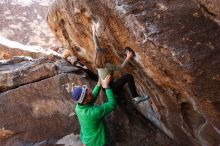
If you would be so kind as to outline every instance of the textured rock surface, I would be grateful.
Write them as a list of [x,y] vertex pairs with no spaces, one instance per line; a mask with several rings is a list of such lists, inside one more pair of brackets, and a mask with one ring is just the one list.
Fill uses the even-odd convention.
[[133,73],[140,94],[151,94],[152,105],[146,102],[141,104],[137,107],[141,113],[147,117],[156,125],[181,145],[218,145],[220,141],[219,137],[220,121],[219,115],[220,93],[220,27],[211,20],[205,17],[194,2],[189,0],[183,1],[179,0],[175,1],[145,0],[111,0],[103,1],[99,0],[89,1],[65,1],[57,0],[53,4],[47,18],[51,29],[66,48],[68,48],[92,70],[96,72],[92,62],[94,55],[94,46],[92,41],[91,20],[91,15],[96,15],[98,19],[100,27],[98,33],[101,46],[108,48],[112,58],[117,63],[121,62],[123,56],[123,47],[128,46],[132,47],[136,52],[137,57],[130,64],[126,71]]
[[15,48],[10,48],[6,46],[2,45],[0,45],[0,60],[11,59],[15,56],[29,56],[33,58],[38,58],[44,56],[45,54],[33,52],[26,51]]
[[[139,112],[131,101],[131,97],[128,90],[120,90],[120,93],[117,93],[117,98],[118,106],[117,110],[107,117],[107,123],[110,129],[111,137],[113,141],[110,145],[123,146],[137,146],[141,145],[146,146],[178,146],[178,144],[174,141],[168,138],[162,131],[158,129],[148,120],[143,116]],[[150,103],[150,101],[146,102],[144,103]]]
[[[0,106],[1,104],[0,113],[1,118],[0,120],[0,124],[4,130],[6,136],[9,135],[7,140],[3,138],[5,137],[0,137],[0,144],[10,146],[20,145],[24,145],[28,143],[33,144],[38,141],[48,140],[55,139],[73,132],[79,132],[79,126],[77,121],[74,116],[69,117],[69,115],[72,111],[73,105],[70,95],[65,91],[62,85],[69,82],[82,83],[87,82],[78,76],[71,74],[61,74],[38,82],[37,82],[22,86],[18,88],[0,94]],[[6,133],[6,130],[11,132]]]
[[196,1],[203,11],[205,15],[206,15],[211,18],[215,21],[220,25],[220,1],[218,0],[193,0]]
[[49,3],[50,5],[51,0],[40,0],[36,1],[34,0],[22,1],[9,0],[5,1],[0,1],[0,32],[0,36],[7,38],[11,40],[16,41],[22,44],[35,46],[50,47],[48,48],[55,47],[56,47],[60,45],[56,40],[54,36],[48,28],[48,26],[45,20],[46,12],[47,14]]
[[63,60],[57,57],[53,56],[46,56],[48,57],[43,57],[39,59],[35,59],[31,60],[24,58],[16,58],[9,60],[6,62],[0,64],[0,93],[6,90],[20,86],[26,84],[42,80],[49,77],[53,76],[61,72],[65,72],[65,70],[69,72],[74,71],[80,70],[72,66]]

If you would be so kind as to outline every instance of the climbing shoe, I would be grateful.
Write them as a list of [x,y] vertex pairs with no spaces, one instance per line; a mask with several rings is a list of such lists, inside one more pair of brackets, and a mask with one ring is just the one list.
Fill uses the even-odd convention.
[[141,102],[149,99],[151,97],[148,95],[144,96],[139,96],[132,99],[135,104],[137,104]]

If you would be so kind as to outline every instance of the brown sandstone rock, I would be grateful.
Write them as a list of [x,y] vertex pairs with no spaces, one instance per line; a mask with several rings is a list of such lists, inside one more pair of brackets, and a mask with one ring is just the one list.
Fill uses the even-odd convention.
[[0,26],[0,36],[6,38],[10,40],[16,41],[22,44],[27,45],[37,46],[41,46],[45,48],[51,48],[60,46],[60,43],[56,40],[54,36],[48,28],[45,17],[48,10],[49,5],[52,0],[36,1],[20,1],[8,0],[6,1],[1,1],[0,6],[0,17],[1,21]]
[[19,141],[23,143],[22,146],[26,143],[32,143],[36,142],[60,137],[68,134],[71,132],[79,132],[78,126],[79,127],[78,123],[74,117],[69,117],[69,114],[72,113],[73,106],[70,95],[64,89],[63,85],[70,82],[79,83],[85,83],[89,84],[89,82],[81,78],[76,75],[68,74],[62,74],[37,82],[28,84],[12,90],[0,94],[0,123],[4,131],[11,131],[12,136],[8,136],[9,138],[5,140],[0,137],[0,144],[9,146],[16,145],[16,142]]
[[195,3],[189,0],[184,1],[180,0],[174,1],[147,0],[143,1],[138,0],[122,0],[118,1],[114,0],[100,1],[102,0],[86,1],[82,0],[76,1],[66,1],[58,0],[53,3],[47,17],[48,23],[55,34],[65,47],[69,49],[92,70],[96,72],[92,61],[94,57],[94,46],[92,40],[91,20],[93,15],[97,16],[100,26],[98,33],[101,46],[109,49],[110,55],[117,64],[125,57],[122,53],[124,47],[129,46],[135,50],[137,57],[130,64],[126,70],[134,75],[138,90],[140,94],[150,94],[152,103],[142,103],[137,106],[140,112],[148,118],[168,135],[177,141],[181,145],[218,145],[220,142],[219,136],[220,122],[219,114],[220,84],[219,80],[220,68],[220,27],[204,16]]
[[68,64],[65,60],[61,60],[59,57],[51,56],[46,56],[48,57],[43,57],[39,59],[35,59],[29,60],[25,58],[21,58],[17,57],[0,64],[0,93],[6,90],[20,86],[26,84],[42,80],[49,77],[53,76],[59,73],[66,72],[70,72],[74,71],[75,72],[79,71],[79,69]]
[[199,6],[203,11],[205,15],[206,15],[215,21],[220,25],[220,1],[218,0],[194,0]]
[[33,58],[37,58],[47,55],[45,54],[39,53],[26,51],[15,48],[10,48],[6,46],[2,45],[0,45],[0,60],[11,59],[15,56],[29,56]]

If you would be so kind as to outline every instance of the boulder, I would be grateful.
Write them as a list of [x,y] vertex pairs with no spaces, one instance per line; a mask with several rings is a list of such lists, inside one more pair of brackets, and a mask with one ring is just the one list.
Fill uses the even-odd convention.
[[0,93],[4,91],[24,85],[30,83],[42,80],[60,73],[67,72],[80,72],[80,69],[77,68],[72,66],[72,65],[58,57],[52,55],[50,56],[46,56],[39,59],[32,59],[25,57],[15,57],[10,60],[0,63]]
[[220,1],[218,0],[194,0],[202,10],[205,15],[212,19],[220,25]]
[[132,60],[125,71],[134,75],[139,94],[150,94],[152,103],[145,102],[137,105],[137,109],[163,131],[181,145],[218,145],[220,142],[219,136],[220,122],[219,114],[220,80],[220,27],[207,17],[204,17],[202,12],[194,2],[190,0],[183,1],[179,0],[173,1],[148,0],[142,1],[138,0],[112,0],[103,1],[99,0],[89,1],[80,0],[76,1],[71,0],[69,1],[56,0],[51,6],[47,19],[49,26],[56,36],[62,43],[66,47],[81,61],[91,70],[96,74],[96,70],[93,61],[95,48],[92,39],[92,19],[96,17],[98,29],[98,36],[101,47],[108,48],[111,59],[116,63],[120,63],[125,57],[123,48],[127,46],[133,48],[136,53],[136,58]]
[[19,1],[10,0],[6,1],[2,1],[0,4],[0,12],[2,15],[0,16],[1,20],[0,27],[0,33],[1,39],[4,38],[18,42],[25,45],[36,46],[41,46],[44,48],[55,48],[60,47],[60,43],[56,40],[54,36],[48,28],[48,26],[45,19],[48,9],[51,0],[39,1]]
[[10,146],[19,145],[23,145],[27,144],[34,145],[35,142],[43,141],[47,141],[60,138],[63,136],[73,132],[75,133],[79,133],[79,125],[75,116],[69,116],[73,111],[73,103],[70,96],[65,89],[63,85],[70,82],[79,83],[85,83],[89,84],[89,81],[87,81],[78,75],[70,74],[63,73],[37,82],[30,83],[26,85],[21,86],[15,89],[0,94],[0,117],[1,115],[0,123],[2,130],[0,130],[0,145]]
[[47,54],[45,54],[34,52],[27,51],[15,48],[11,48],[3,45],[0,45],[0,60],[12,59],[15,56],[28,56],[34,58],[39,58],[46,55]]

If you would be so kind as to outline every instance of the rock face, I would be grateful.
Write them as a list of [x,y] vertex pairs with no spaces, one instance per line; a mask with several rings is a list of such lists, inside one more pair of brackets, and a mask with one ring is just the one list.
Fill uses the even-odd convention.
[[0,36],[7,38],[10,40],[16,41],[22,44],[34,46],[41,46],[45,48],[50,47],[48,48],[56,47],[60,45],[57,41],[54,36],[48,28],[48,26],[45,20],[46,14],[48,10],[49,5],[52,0],[41,0],[37,1],[33,0],[25,1],[20,1],[9,0],[5,1],[1,1],[0,4],[0,17],[1,21],[0,26]]
[[[46,145],[63,144],[75,146],[81,143],[78,139],[71,139],[75,135],[72,135],[69,139],[67,135],[64,139],[60,140],[58,139],[71,133],[75,134],[79,134],[79,125],[73,109],[75,105],[72,101],[70,94],[69,95],[63,86],[67,83],[73,83],[76,85],[81,85],[85,84],[90,88],[94,87],[94,82],[89,78],[90,76],[78,68],[74,67],[63,60],[53,56],[49,56],[36,60],[25,60],[25,58],[17,58],[9,61],[4,64],[0,65],[1,69],[1,78],[12,83],[14,90],[9,86],[5,88],[4,92],[0,94],[0,125],[2,125],[0,129],[0,146],[16,146],[31,145],[35,146],[42,145]],[[126,95],[122,94],[118,97],[118,109],[106,118],[109,126],[112,139],[111,144],[112,146],[117,145],[132,145],[171,146],[176,146],[176,143],[169,138],[137,112],[133,104],[126,100],[125,97],[130,98],[129,94]],[[97,102],[98,104],[102,103],[104,94],[102,91]],[[9,84],[3,82],[4,80],[0,80],[1,86]],[[122,93],[129,93],[125,91]]]
[[204,13],[206,15],[212,19],[220,25],[220,1],[218,0],[195,0],[195,2],[197,2],[199,6],[200,6]]
[[220,47],[220,27],[210,19],[206,18],[198,7],[193,1],[189,0],[184,1],[180,0],[172,1],[168,0],[164,1],[156,0],[109,0],[103,1],[99,0],[89,1],[80,0],[76,1],[71,0],[69,1],[56,0],[51,7],[47,17],[48,23],[58,39],[76,56],[87,65],[87,67],[95,72],[95,68],[93,64],[94,52],[94,46],[92,40],[91,22],[93,15],[97,18],[99,27],[98,34],[101,46],[109,49],[110,55],[115,63],[119,63],[124,59],[123,48],[129,46],[135,50],[137,56],[129,65],[126,71],[134,75],[139,94],[150,94],[152,103],[145,102],[138,105],[138,110],[168,135],[175,140],[181,145],[204,145],[219,145],[220,113]]
[[[29,59],[24,57],[24,58],[19,57],[12,59],[0,64],[0,93],[6,90],[20,86],[26,84],[38,81],[55,75],[61,72],[62,72],[62,65],[66,65],[67,63],[66,64],[60,60],[60,58],[53,56],[46,56],[48,57],[43,57],[39,59],[35,59],[29,60]],[[69,72],[78,70],[80,70],[76,68],[69,65],[68,69]]]
[[[107,117],[107,124],[110,130],[110,134],[112,141],[113,142],[109,144],[113,146],[115,145],[118,146],[143,146],[178,146],[178,145],[175,141],[170,139],[162,132],[158,129],[148,120],[138,112],[136,108],[132,102],[131,101],[131,97],[128,90],[122,90],[116,95],[117,99],[118,107],[116,111],[114,111],[111,115]],[[148,101],[144,103],[150,105],[150,101]]]
[[45,54],[33,52],[26,51],[15,48],[11,48],[3,45],[0,45],[0,60],[11,59],[15,56],[29,56],[33,58],[38,58],[44,56]]
[[73,111],[73,104],[70,95],[64,89],[62,85],[69,82],[82,83],[87,81],[75,75],[71,74],[61,74],[38,82],[37,82],[22,86],[13,90],[8,91],[0,94],[0,102],[1,106],[0,111],[0,115],[1,117],[0,122],[4,129],[5,130],[1,130],[0,139],[0,145],[8,146],[23,145],[29,144],[30,145],[34,144],[35,142],[47,140],[52,140],[68,134],[72,132],[79,132],[79,126],[77,120],[74,116],[69,116]]
[[89,79],[85,80],[85,73],[80,69],[73,66],[59,57],[54,56],[47,56],[37,59],[33,59],[29,60],[29,58],[21,57],[14,58],[0,64],[0,106],[1,104],[0,111],[0,145],[3,146],[30,145],[53,144],[61,137],[73,133],[79,133],[79,125],[75,116],[70,116],[73,115],[73,109],[74,105],[71,99],[71,97],[64,88],[64,84],[68,83],[83,84],[93,85]]

